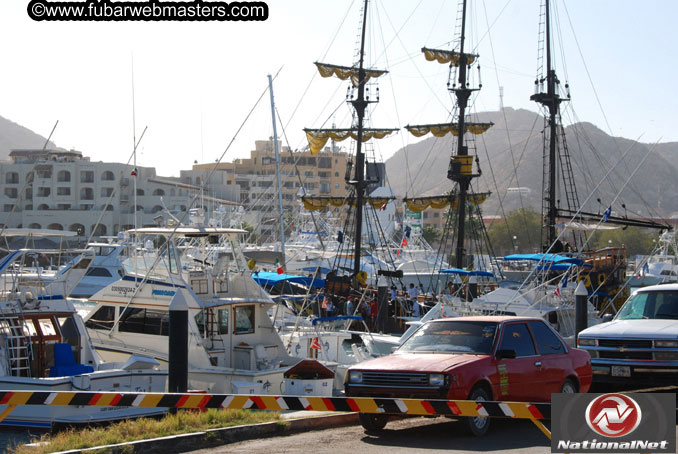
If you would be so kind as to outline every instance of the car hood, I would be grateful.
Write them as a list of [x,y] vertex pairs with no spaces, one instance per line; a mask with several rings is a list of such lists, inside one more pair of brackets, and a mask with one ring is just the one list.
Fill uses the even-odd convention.
[[398,353],[377,358],[362,362],[350,368],[353,370],[405,371],[418,372],[443,372],[453,367],[457,366],[481,359],[487,357],[483,355],[454,354]]
[[616,320],[591,327],[581,332],[579,336],[590,337],[612,338],[621,337],[650,338],[659,338],[674,339],[678,338],[678,320],[664,319],[634,319],[632,320]]

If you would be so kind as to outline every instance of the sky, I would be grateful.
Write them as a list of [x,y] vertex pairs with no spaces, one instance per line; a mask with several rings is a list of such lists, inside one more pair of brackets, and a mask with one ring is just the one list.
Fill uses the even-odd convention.
[[[127,162],[132,153],[134,141],[147,128],[138,148],[137,164],[156,168],[159,175],[176,176],[193,164],[247,157],[255,142],[273,135],[267,74],[275,74],[274,91],[279,120],[278,133],[293,150],[306,146],[302,128],[327,126],[350,127],[350,110],[344,101],[348,83],[317,76],[314,60],[349,66],[354,60],[361,2],[348,0],[268,0],[269,19],[261,22],[34,22],[25,11],[29,0],[3,0],[0,4],[0,115],[47,137],[58,120],[52,140],[60,147],[77,149],[94,161]],[[553,0],[556,67],[561,82],[570,84],[572,100],[564,117],[566,124],[576,119],[593,123],[608,133],[648,143],[678,141],[678,107],[674,90],[677,32],[678,2],[671,0],[567,0]],[[371,114],[372,127],[391,127],[448,121],[453,102],[446,89],[447,66],[425,61],[419,49],[423,46],[449,49],[454,36],[458,0],[372,0],[368,20],[368,62],[371,67],[390,70],[380,81],[380,101]],[[499,86],[503,87],[503,106],[538,111],[530,97],[537,68],[537,46],[540,0],[472,0],[467,40],[480,57],[483,88],[474,99],[474,111],[499,110]],[[404,130],[375,146],[376,159],[386,159],[405,145],[419,141]]]

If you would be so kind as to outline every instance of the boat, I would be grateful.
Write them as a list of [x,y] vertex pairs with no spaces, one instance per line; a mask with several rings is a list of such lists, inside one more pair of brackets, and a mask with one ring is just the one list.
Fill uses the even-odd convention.
[[[159,248],[156,255],[130,256],[123,262],[124,276],[93,295],[88,301],[96,305],[84,321],[94,345],[105,360],[124,361],[132,354],[145,354],[157,359],[165,369],[169,367],[169,306],[176,297],[185,300],[188,307],[188,385],[190,389],[219,393],[256,394],[331,395],[334,372],[316,361],[293,357],[286,350],[267,313],[276,304],[264,289],[253,280],[247,261],[240,248],[239,235],[246,234],[245,230],[215,227],[189,226],[140,228],[127,232],[143,244],[150,241]],[[189,243],[179,248],[179,242]]]
[[[126,250],[130,247],[127,243],[121,241],[105,243],[95,242],[87,244],[86,249],[94,251],[94,257],[87,272],[78,283],[69,296],[73,298],[88,298],[107,285],[119,279],[123,273],[122,262],[126,254]],[[63,272],[67,271],[69,265],[67,264]]]
[[634,278],[630,284],[635,287],[642,287],[664,283],[673,283],[678,282],[678,247],[674,230],[661,233],[656,247],[650,256],[640,258],[636,263]]
[[[52,280],[25,282],[20,265],[26,257],[36,252],[29,248],[10,253],[0,260],[0,268],[3,278],[0,289],[0,388],[6,390],[52,392],[101,391],[130,392],[165,392],[167,371],[158,370],[159,363],[148,356],[135,355],[124,362],[104,362],[96,352],[83,322],[72,302],[64,297],[86,272],[92,259],[92,254],[83,254],[74,262],[68,273],[62,273]],[[63,425],[92,424],[131,418],[153,416],[166,412],[167,408],[112,407],[108,408],[88,406],[79,407],[22,405],[15,408],[0,404],[0,426],[47,429]]]

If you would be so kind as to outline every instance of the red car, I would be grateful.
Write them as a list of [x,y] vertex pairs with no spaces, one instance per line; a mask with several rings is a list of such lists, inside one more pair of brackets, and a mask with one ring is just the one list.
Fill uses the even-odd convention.
[[[346,374],[345,391],[347,396],[384,397],[487,401],[514,401],[545,402],[550,401],[552,393],[588,392],[592,379],[591,359],[588,352],[569,347],[552,327],[541,318],[501,316],[480,316],[440,319],[424,324],[392,354],[363,362],[351,367]],[[379,414],[360,414],[360,422],[367,431],[382,430],[390,415]],[[484,435],[489,428],[490,418],[468,418],[470,432],[476,435]]]

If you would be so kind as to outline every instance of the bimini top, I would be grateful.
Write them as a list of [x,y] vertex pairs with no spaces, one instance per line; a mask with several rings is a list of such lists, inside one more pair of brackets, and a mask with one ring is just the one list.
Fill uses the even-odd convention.
[[272,286],[284,281],[301,284],[307,286],[311,286],[317,288],[323,288],[325,284],[324,280],[317,278],[302,276],[287,274],[279,274],[272,272],[253,272],[252,277],[258,284],[266,286]]
[[570,257],[554,254],[550,254],[539,253],[535,254],[515,254],[509,255],[504,257],[504,260],[526,260],[542,262],[547,263],[559,264],[570,263],[576,265],[580,265],[585,264],[583,260],[574,257]]
[[456,268],[451,268],[447,269],[439,270],[439,273],[444,274],[456,274],[462,276],[475,276],[494,277],[494,274],[488,271],[476,270],[467,270]]
[[127,231],[128,233],[138,235],[152,234],[157,235],[161,235],[192,238],[199,237],[205,237],[211,235],[243,234],[248,233],[246,230],[229,228],[211,227],[179,227],[175,228],[171,227],[149,227],[145,228],[132,229]]

